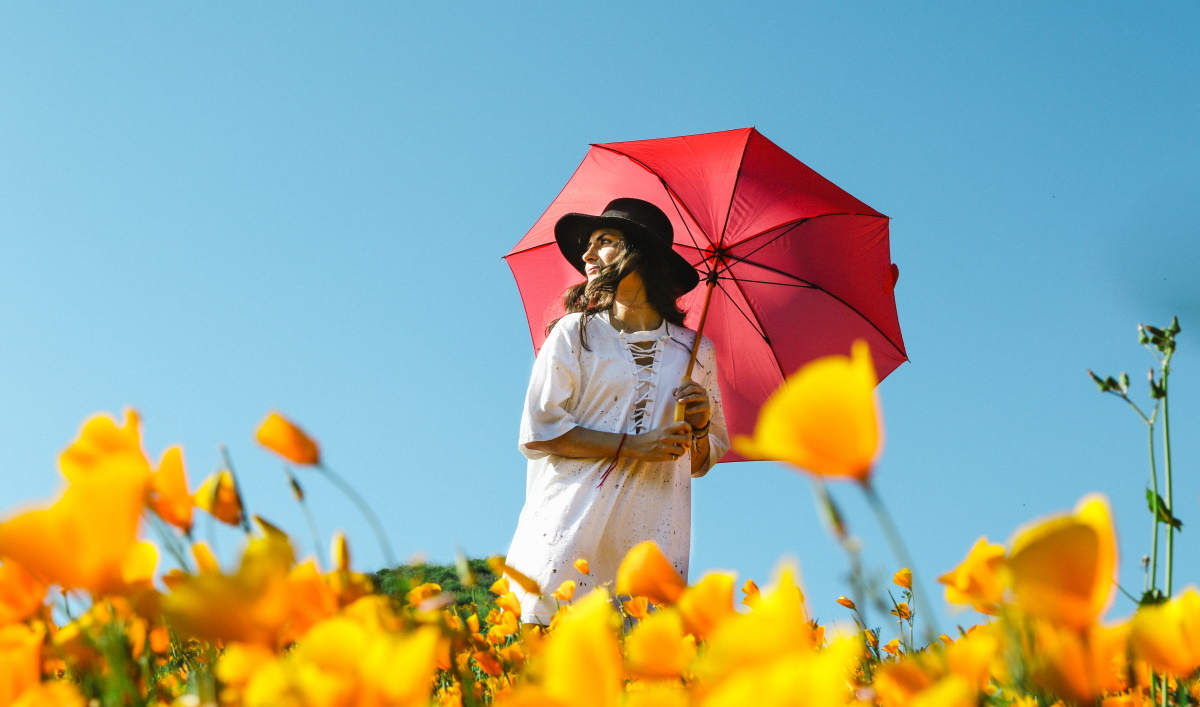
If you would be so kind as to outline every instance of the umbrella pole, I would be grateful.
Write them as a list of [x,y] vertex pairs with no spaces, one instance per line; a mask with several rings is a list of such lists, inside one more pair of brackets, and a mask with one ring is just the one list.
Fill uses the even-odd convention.
[[[706,320],[713,291],[717,281],[717,274],[714,269],[706,276],[706,291],[696,332],[696,336],[690,354],[689,359],[681,386],[683,385],[683,381],[690,379],[694,367]],[[676,402],[674,413],[674,420],[679,423],[685,419],[685,404]]]

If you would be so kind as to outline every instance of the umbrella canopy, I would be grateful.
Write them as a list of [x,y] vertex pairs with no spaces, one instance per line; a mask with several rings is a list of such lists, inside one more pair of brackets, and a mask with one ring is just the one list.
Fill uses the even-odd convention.
[[[752,433],[760,406],[787,376],[812,359],[831,354],[849,354],[852,342],[861,338],[869,343],[880,380],[906,360],[893,294],[898,271],[890,259],[888,218],[855,198],[750,128],[690,136],[592,145],[579,168],[532,228],[505,257],[518,283],[536,351],[545,339],[547,323],[563,315],[561,294],[582,278],[562,256],[554,239],[554,223],[568,212],[599,214],[613,198],[634,197],[657,204],[670,218],[674,229],[674,248],[715,285],[703,333],[715,342],[724,409],[731,435]],[[681,300],[690,327],[697,328],[706,289],[701,286]],[[731,452],[726,461],[741,459]]]

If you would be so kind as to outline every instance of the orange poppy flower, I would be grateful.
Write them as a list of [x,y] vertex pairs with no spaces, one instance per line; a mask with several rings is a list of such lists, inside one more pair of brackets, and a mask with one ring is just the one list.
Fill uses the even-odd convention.
[[634,597],[643,596],[657,604],[669,604],[677,601],[686,588],[686,583],[653,541],[643,541],[629,550],[618,569],[616,587],[617,593]]
[[896,572],[893,577],[893,583],[905,589],[911,590],[912,586],[912,571],[908,568],[903,568]]
[[223,523],[236,526],[242,523],[244,511],[241,504],[232,473],[226,469],[210,475],[203,483],[194,496],[195,504]]
[[291,587],[289,577],[294,557],[293,549],[287,539],[272,533],[251,540],[244,552],[238,570],[232,575],[206,573],[187,577],[177,582],[162,599],[162,611],[171,625],[182,634],[206,640],[241,641],[271,647],[276,646],[284,626],[291,616]]
[[9,560],[0,565],[0,626],[21,621],[37,612],[42,605],[47,593],[47,586],[32,575],[16,562]]
[[69,589],[83,589],[95,594],[119,593],[129,588],[130,579],[141,585],[150,578],[157,553],[152,544],[139,542],[137,534],[146,485],[146,470],[136,464],[103,464],[103,471],[74,474],[72,481],[52,505],[24,512],[0,524],[0,555],[13,559],[42,580]]
[[497,575],[501,575],[506,576],[516,583],[525,591],[530,594],[537,595],[541,595],[541,589],[535,581],[523,573],[507,564],[502,557],[493,557],[488,559],[487,563],[490,569]]
[[43,631],[21,624],[14,624],[0,627],[0,704],[8,705],[14,703],[27,688],[32,688],[40,682],[41,672],[41,655]]
[[182,450],[179,446],[172,446],[165,451],[155,472],[150,476],[148,506],[164,521],[186,532],[191,530],[195,502],[188,490]]
[[971,604],[975,610],[985,614],[996,615],[1004,592],[1004,583],[1001,573],[1006,554],[1003,546],[997,544],[989,543],[986,537],[981,537],[974,544],[961,564],[950,572],[939,577],[938,582],[946,585],[945,595],[948,602],[955,604]]
[[553,593],[553,597],[558,600],[564,602],[568,602],[572,600],[576,590],[576,583],[571,580],[565,580]]
[[297,426],[273,410],[260,424],[256,432],[256,440],[263,446],[288,460],[301,465],[316,465],[320,463],[320,452],[317,443]]
[[854,602],[848,598],[844,596],[838,596],[837,603],[849,609],[854,610],[857,608]]
[[869,347],[866,342],[858,341],[853,345],[851,356],[830,356],[815,360],[787,379],[762,407],[753,436],[735,438],[734,448],[749,458],[787,462],[822,477],[847,478],[866,483],[881,448],[881,424],[874,390],[877,382]]
[[647,618],[650,614],[649,609],[649,601],[644,597],[635,597],[627,601],[622,602],[622,606],[630,617],[640,620]]
[[733,573],[713,572],[706,575],[696,584],[686,589],[678,601],[676,607],[683,619],[686,630],[701,641],[727,619],[736,614],[733,604],[733,587],[735,579]]
[[1125,688],[1123,677],[1128,668],[1124,658],[1130,629],[1128,623],[1110,627],[1090,626],[1082,630],[1048,621],[1036,621],[1033,625],[1033,646],[1030,652],[1029,676],[1034,683],[1073,703],[1083,704],[1093,702],[1106,693],[1117,692]]

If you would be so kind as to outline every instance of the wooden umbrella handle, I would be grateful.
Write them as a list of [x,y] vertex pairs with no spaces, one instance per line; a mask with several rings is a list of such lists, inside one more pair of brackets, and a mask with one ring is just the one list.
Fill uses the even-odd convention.
[[[715,269],[706,278],[706,291],[699,322],[697,327],[695,339],[693,343],[685,373],[680,385],[681,388],[686,380],[691,378],[708,312],[710,301],[717,279]],[[676,401],[674,413],[674,422],[680,422],[685,420],[685,404]]]

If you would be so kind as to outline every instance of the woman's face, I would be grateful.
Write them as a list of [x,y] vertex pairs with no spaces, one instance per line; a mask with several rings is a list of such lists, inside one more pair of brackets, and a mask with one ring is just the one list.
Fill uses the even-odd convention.
[[610,265],[616,260],[620,253],[623,236],[620,230],[613,228],[602,228],[594,230],[589,239],[589,245],[583,256],[583,260],[585,264],[585,274],[589,282],[597,277],[602,267]]

